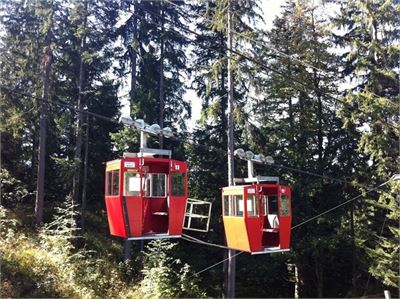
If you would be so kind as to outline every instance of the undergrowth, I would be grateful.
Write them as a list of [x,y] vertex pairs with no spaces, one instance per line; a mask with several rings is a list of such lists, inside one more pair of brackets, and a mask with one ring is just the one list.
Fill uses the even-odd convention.
[[12,210],[0,205],[0,250],[2,254],[1,269],[1,298],[13,298],[18,297],[43,298],[149,298],[206,297],[206,293],[199,288],[199,280],[188,264],[182,262],[174,253],[176,244],[166,241],[153,241],[149,243],[144,252],[140,252],[129,261],[122,262],[122,241],[111,238],[105,231],[104,220],[101,216],[89,215],[87,229],[83,234],[77,225],[78,214],[76,206],[72,204],[71,198],[67,198],[63,204],[57,208],[52,221],[44,225],[38,230],[33,230],[21,214],[24,210],[18,210],[15,206]]
[[81,236],[76,224],[76,209],[69,198],[62,207],[58,208],[53,221],[37,231],[26,229],[12,215],[14,214],[0,205],[1,226],[0,239],[0,249],[2,253],[1,274],[1,297],[46,297],[103,298],[108,297],[137,298],[141,297],[132,280],[126,278],[123,273],[126,269],[126,265],[104,256],[93,250],[78,248],[75,244],[79,243]]

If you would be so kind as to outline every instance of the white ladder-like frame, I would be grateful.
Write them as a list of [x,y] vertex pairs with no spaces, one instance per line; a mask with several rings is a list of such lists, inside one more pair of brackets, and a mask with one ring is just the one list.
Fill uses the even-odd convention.
[[[186,230],[196,231],[203,232],[208,232],[209,230],[209,226],[211,215],[212,203],[206,201],[190,198],[187,199],[185,218],[183,228]],[[206,215],[198,214],[194,214],[193,211],[195,205],[208,205],[208,214]],[[202,228],[195,228],[191,227],[192,223],[192,219],[207,219],[206,227],[204,229]],[[188,219],[187,224],[186,226],[186,219]]]

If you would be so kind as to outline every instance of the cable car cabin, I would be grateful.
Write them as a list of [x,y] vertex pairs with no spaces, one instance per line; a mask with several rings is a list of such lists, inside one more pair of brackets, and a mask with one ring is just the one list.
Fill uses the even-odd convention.
[[286,186],[282,186],[278,184],[258,184],[225,187],[222,192],[223,202],[223,219],[227,244],[229,248],[249,252],[253,254],[279,252],[290,250],[291,226],[292,219],[291,212],[291,189]]
[[181,237],[187,198],[187,163],[167,158],[141,157],[125,157],[121,159],[106,162],[106,176],[105,199],[109,226],[111,235],[122,237],[130,240]]

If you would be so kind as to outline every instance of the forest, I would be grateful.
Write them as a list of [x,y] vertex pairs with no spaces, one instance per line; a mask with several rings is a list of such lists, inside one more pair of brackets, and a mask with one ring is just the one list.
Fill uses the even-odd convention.
[[[290,252],[255,255],[244,253],[236,256],[235,298],[383,297],[384,289],[400,297],[400,179],[400,94],[400,2],[396,0],[281,0],[281,12],[274,17],[270,27],[261,9],[264,0],[1,0],[0,46],[1,222],[0,238],[1,260],[1,297],[60,298],[185,298],[226,297],[228,250],[207,244],[226,245],[222,217],[221,189],[228,185],[228,140],[229,116],[233,117],[233,146],[272,157],[273,163],[255,165],[256,175],[278,176],[281,183],[292,188],[292,226]],[[212,203],[210,229],[208,233],[184,231],[201,242],[178,238],[127,242],[110,234],[105,203],[105,162],[122,157],[124,152],[137,153],[140,146],[140,133],[119,121],[125,108],[132,119],[142,119],[147,123],[172,128],[175,138],[149,138],[150,147],[170,149],[174,159],[187,162],[189,169],[189,197]],[[246,162],[234,158],[234,177],[247,177]],[[233,94],[233,111],[229,111],[228,94]],[[232,25],[228,33],[228,14]]]

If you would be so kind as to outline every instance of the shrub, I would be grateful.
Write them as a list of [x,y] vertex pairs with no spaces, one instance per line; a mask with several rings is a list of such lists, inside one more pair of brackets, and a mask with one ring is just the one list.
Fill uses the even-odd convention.
[[198,276],[192,275],[189,264],[182,264],[180,260],[170,256],[176,244],[162,240],[155,240],[150,242],[144,255],[144,266],[142,271],[144,276],[140,286],[140,292],[143,298],[167,298],[190,297],[206,297],[205,293],[201,291],[198,285]]

